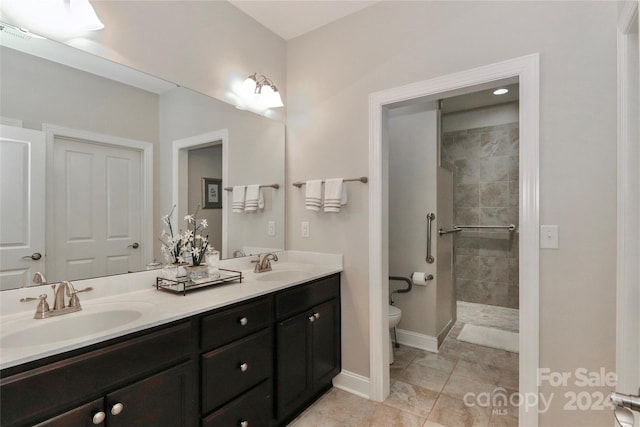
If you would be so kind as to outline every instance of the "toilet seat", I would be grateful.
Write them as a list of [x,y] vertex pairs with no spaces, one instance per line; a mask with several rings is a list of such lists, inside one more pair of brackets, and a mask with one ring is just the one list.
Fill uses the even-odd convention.
[[402,314],[401,310],[397,307],[390,305],[389,306],[389,316],[390,318],[394,317],[398,317]]

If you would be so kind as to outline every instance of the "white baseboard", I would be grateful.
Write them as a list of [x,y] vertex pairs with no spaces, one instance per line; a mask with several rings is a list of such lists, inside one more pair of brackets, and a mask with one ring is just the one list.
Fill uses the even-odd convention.
[[424,350],[436,353],[438,352],[438,341],[437,337],[425,335],[410,331],[400,329],[396,329],[397,340],[400,344]]
[[349,371],[342,370],[337,376],[333,378],[333,386],[337,388],[367,399],[370,399],[370,382],[369,378],[354,373]]

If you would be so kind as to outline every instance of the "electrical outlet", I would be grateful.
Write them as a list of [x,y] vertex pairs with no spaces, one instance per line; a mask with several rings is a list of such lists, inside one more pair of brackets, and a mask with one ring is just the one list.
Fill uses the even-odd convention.
[[268,233],[267,231],[268,236],[275,236],[276,234],[276,228],[275,221],[268,221]]
[[310,226],[308,221],[302,221],[301,224],[301,237],[306,238],[308,238],[310,235]]

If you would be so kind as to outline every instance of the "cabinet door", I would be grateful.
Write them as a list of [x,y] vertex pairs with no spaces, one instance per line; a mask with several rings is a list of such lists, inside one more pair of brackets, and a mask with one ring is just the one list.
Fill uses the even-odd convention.
[[338,329],[340,322],[339,306],[335,298],[312,309],[315,320],[312,324],[312,359],[313,387],[315,391],[330,384],[334,376],[338,374],[340,369],[340,335]]
[[[104,410],[103,399],[99,399],[89,403],[78,407],[36,425],[33,427],[95,427],[96,425],[103,426],[105,425],[103,418],[96,418],[94,423],[94,416]],[[96,422],[101,419],[103,421]]]
[[276,358],[277,374],[277,416],[279,420],[285,417],[307,399],[310,394],[312,381],[310,367],[311,360],[309,352],[311,336],[311,330],[310,313],[303,313],[277,324],[277,354]]
[[193,419],[196,409],[193,404],[191,362],[189,362],[164,371],[110,394],[106,398],[106,405],[109,427],[138,427],[159,426],[184,427],[194,425]]

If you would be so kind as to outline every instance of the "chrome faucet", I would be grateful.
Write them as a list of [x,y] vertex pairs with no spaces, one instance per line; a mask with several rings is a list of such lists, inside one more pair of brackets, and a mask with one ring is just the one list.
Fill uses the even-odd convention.
[[[53,310],[61,310],[67,307],[75,307],[72,303],[73,296],[76,300],[75,306],[79,306],[77,299],[76,291],[72,284],[68,281],[64,281],[58,284],[57,288],[55,288],[55,285],[51,285],[54,289],[54,305]],[[64,296],[66,290],[66,296],[70,297],[68,306],[65,306]]]
[[[90,287],[77,291],[70,281],[64,281],[59,283],[57,288],[55,284],[51,285],[54,292],[54,306],[51,310],[47,301],[47,294],[42,294],[37,297],[26,297],[19,300],[22,302],[27,302],[37,300],[39,301],[34,318],[41,319],[82,310],[79,299],[77,295],[80,292],[84,292],[94,290]],[[47,284],[46,279],[42,273],[38,272],[34,275],[34,282],[40,284]],[[65,294],[69,299],[68,304],[65,306]]]
[[278,256],[274,253],[267,253],[265,254],[259,254],[257,260],[250,261],[256,263],[254,270],[255,273],[267,272],[272,270],[270,261],[278,261]]

